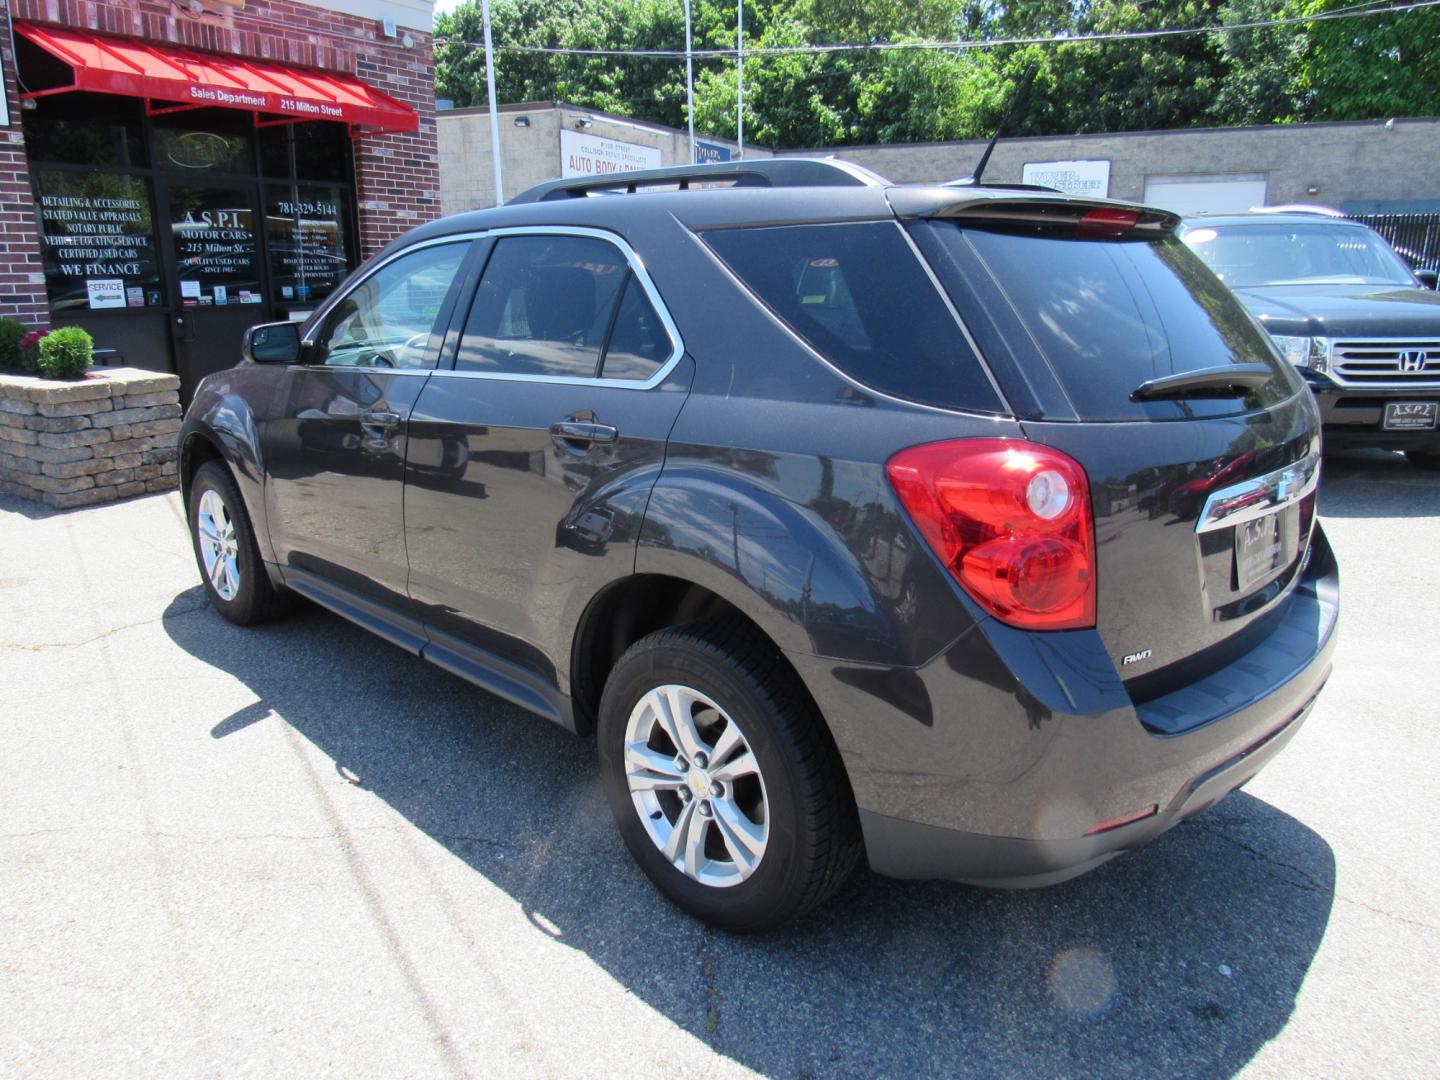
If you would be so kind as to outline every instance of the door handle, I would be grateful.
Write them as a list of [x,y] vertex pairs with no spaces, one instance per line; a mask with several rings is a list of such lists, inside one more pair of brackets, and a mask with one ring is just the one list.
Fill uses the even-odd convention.
[[386,428],[391,428],[399,426],[402,420],[401,416],[396,412],[385,410],[363,411],[360,415],[361,423],[366,426],[372,426]]
[[551,437],[558,442],[595,443],[614,443],[618,438],[619,432],[617,427],[590,420],[567,419],[553,424],[550,429]]

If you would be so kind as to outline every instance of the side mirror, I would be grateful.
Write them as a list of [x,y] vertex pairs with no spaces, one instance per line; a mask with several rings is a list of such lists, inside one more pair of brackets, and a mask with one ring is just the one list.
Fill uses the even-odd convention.
[[246,361],[258,364],[284,364],[297,362],[300,358],[301,346],[298,322],[278,322],[251,327],[245,333],[242,346],[242,357]]
[[1440,274],[1434,269],[1420,269],[1415,271],[1416,276],[1424,287],[1433,290],[1437,290],[1437,282],[1440,282]]

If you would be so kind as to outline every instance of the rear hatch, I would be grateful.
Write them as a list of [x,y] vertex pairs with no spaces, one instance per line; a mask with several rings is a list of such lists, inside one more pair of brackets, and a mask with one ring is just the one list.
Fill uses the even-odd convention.
[[1045,198],[983,199],[929,213],[905,225],[964,319],[1028,438],[1071,455],[1089,477],[1095,524],[1098,631],[1137,702],[1158,696],[1232,661],[1263,635],[1299,576],[1308,543],[1318,474],[1319,416],[1302,379],[1277,355],[1266,334],[1218,279],[1172,234],[1176,219],[1164,213]]

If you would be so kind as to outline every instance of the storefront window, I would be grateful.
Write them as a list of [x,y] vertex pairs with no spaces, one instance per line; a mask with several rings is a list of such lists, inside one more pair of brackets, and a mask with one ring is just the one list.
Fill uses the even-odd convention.
[[302,184],[298,185],[266,184],[266,227],[273,301],[280,304],[312,304],[326,297],[347,275],[350,265],[347,249],[349,227],[345,189],[335,185]]
[[335,123],[314,122],[293,125],[296,163],[296,176],[300,181],[313,180],[344,181],[348,179],[347,164],[349,160],[351,144],[344,125]]
[[258,239],[251,193],[239,186],[181,186],[170,186],[169,202],[180,302],[183,307],[221,306],[264,302],[259,283]]
[[27,151],[32,161],[65,164],[126,168],[143,167],[148,164],[141,124],[140,104],[137,100],[96,94],[76,93],[45,98],[37,109],[21,112]]
[[37,170],[34,174],[42,239],[43,265],[52,310],[134,308],[162,305],[162,297],[154,239],[152,201],[147,179],[116,173]]
[[253,173],[252,122],[250,114],[228,109],[205,109],[158,116],[153,121],[153,135],[157,167],[172,171],[195,174],[210,173]]

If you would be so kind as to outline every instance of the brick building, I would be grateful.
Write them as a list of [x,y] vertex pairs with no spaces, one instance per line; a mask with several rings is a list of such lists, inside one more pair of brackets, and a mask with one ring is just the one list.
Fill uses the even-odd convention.
[[251,323],[302,316],[332,290],[356,264],[411,227],[439,214],[439,188],[429,0],[324,0],[324,6],[278,0],[6,0],[0,128],[0,313],[37,327],[79,324],[131,366],[178,373],[185,393],[206,373],[233,364],[239,333]]

